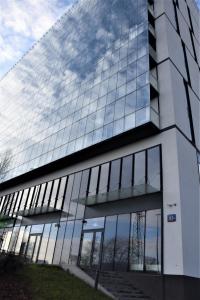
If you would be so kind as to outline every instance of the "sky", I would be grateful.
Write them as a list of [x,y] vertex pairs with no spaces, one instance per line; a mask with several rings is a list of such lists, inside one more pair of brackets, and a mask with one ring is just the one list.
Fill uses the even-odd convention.
[[[42,37],[42,36],[55,22],[65,11],[69,9],[76,0],[2,0],[0,3],[0,79],[11,68],[34,43],[36,41]],[[200,0],[196,0],[196,1],[200,9]]]

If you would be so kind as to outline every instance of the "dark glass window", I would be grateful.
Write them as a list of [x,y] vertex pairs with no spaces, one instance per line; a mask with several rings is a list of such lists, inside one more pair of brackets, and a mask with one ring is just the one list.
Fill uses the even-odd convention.
[[75,174],[73,187],[71,199],[70,203],[69,214],[68,219],[75,219],[77,207],[78,200],[80,187],[82,172],[79,172]]
[[26,209],[29,209],[31,204],[32,199],[34,191],[34,187],[31,187],[29,192],[27,201],[26,205]]
[[132,213],[131,216],[131,225],[130,246],[130,251],[129,266],[130,270],[132,270],[143,271],[144,267],[144,256],[145,252],[144,247],[145,239],[144,241],[145,235],[145,212],[140,212],[136,213]]
[[146,216],[146,225],[145,244],[145,269],[148,271],[160,272],[161,270],[161,213],[160,209],[156,210],[153,210],[147,211]]
[[116,226],[117,216],[108,216],[110,217],[106,217],[105,227],[104,236],[103,250],[102,263],[102,267],[105,271],[106,269],[108,270],[113,269],[113,265],[114,261],[113,262],[114,256],[115,239],[116,233]]
[[155,190],[153,189],[160,190],[160,175],[161,177],[160,170],[160,151],[159,147],[155,147],[155,148],[148,149],[147,154],[147,182],[150,186],[151,189],[152,187],[152,192]]
[[111,165],[110,177],[109,190],[112,191],[117,190],[119,189],[120,177],[120,173],[121,161],[122,160],[118,159],[113,161],[112,160]]
[[95,167],[91,169],[90,181],[89,188],[89,192],[88,194],[89,196],[96,195],[97,191],[98,176],[99,172],[99,166]]
[[45,224],[43,234],[41,243],[40,248],[39,254],[38,257],[38,262],[44,262],[46,253],[46,249],[47,249],[48,242],[51,226],[51,224]]
[[106,193],[108,189],[108,185],[109,171],[109,166],[110,164],[108,163],[106,163],[101,165],[100,176],[98,192],[99,194],[104,193]]
[[[46,183],[44,183],[40,186],[40,190],[38,191],[38,188],[36,189],[34,202],[37,201],[37,207],[41,207],[42,205],[43,200],[46,187]],[[38,192],[40,194],[37,196]],[[33,207],[35,207],[34,205]]]
[[70,264],[76,264],[77,262],[79,251],[80,240],[81,236],[82,224],[82,220],[79,220],[75,221],[73,236],[71,248],[71,251],[69,261]]
[[55,201],[56,203],[57,198],[59,183],[60,179],[57,179],[53,181],[53,186],[51,194],[49,206],[52,207],[56,206],[55,205]]
[[59,228],[57,238],[55,249],[54,257],[53,260],[53,264],[57,264],[57,266],[60,262],[61,255],[62,249],[64,238],[65,230],[66,226],[66,222],[62,222],[59,224]]
[[51,181],[47,183],[47,185],[44,198],[43,202],[43,206],[45,207],[49,205],[51,191],[52,189],[53,181]]
[[86,198],[87,194],[88,187],[89,173],[90,170],[88,169],[86,170],[84,170],[82,174],[81,184],[79,196],[80,200],[82,198]]
[[117,227],[116,241],[115,250],[115,270],[119,270],[126,271],[128,267],[128,259],[129,241],[130,221],[130,214],[123,214],[125,215],[120,215],[118,216]]
[[48,243],[45,259],[45,262],[49,264],[53,263],[52,262],[54,250],[58,228],[58,224],[54,223],[51,226],[51,230]]
[[71,245],[71,241],[73,232],[74,225],[74,221],[68,221],[66,226],[66,230],[65,235],[63,246],[61,258],[61,263],[68,264],[69,257]]
[[134,185],[144,185],[145,183],[145,151],[143,151],[135,154],[134,171]]
[[25,189],[23,192],[23,193],[20,205],[20,211],[24,210],[27,198],[29,189]]
[[68,181],[66,190],[64,200],[63,210],[64,212],[68,212],[69,208],[69,205],[71,197],[73,185],[74,179],[74,174],[73,174],[68,177]]
[[121,184],[121,188],[127,188],[131,186],[132,186],[133,169],[133,155],[129,155],[131,156],[124,157],[122,160],[122,167]]
[[63,202],[65,190],[66,187],[67,177],[62,177],[64,178],[61,178],[59,190],[57,198],[56,207],[57,209],[61,209]]

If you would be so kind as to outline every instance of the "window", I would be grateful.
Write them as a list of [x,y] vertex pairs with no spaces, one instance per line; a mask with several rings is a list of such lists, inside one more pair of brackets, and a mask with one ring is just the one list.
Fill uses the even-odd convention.
[[77,206],[79,194],[81,180],[82,172],[79,172],[75,174],[74,179],[73,187],[72,192],[70,203],[68,219],[75,219]]
[[74,264],[74,266],[77,262],[79,251],[80,240],[82,227],[82,220],[79,220],[75,221],[73,236],[71,248],[71,250],[69,262],[70,264]]
[[70,200],[71,199],[71,195],[72,191],[74,178],[74,174],[73,174],[69,176],[66,190],[64,199],[63,210],[64,212],[68,212]]
[[115,270],[126,271],[127,271],[128,265],[128,261],[129,241],[130,221],[130,214],[123,214],[125,215],[120,215],[118,216],[117,229],[116,237],[115,254]]
[[119,189],[120,175],[121,160],[119,159],[112,161],[111,164],[110,179],[109,190],[112,191],[117,190]]
[[102,269],[104,270],[108,269],[107,270],[113,269],[114,257],[115,238],[116,234],[116,226],[117,216],[108,216],[110,217],[106,217],[105,227],[104,236],[103,250],[102,261]]
[[135,154],[134,173],[134,185],[141,185],[145,184],[145,151],[143,151],[141,152]]
[[131,154],[130,156],[124,157],[123,156],[122,163],[122,167],[121,184],[121,188],[127,188],[132,186],[133,172],[133,157]]
[[42,241],[40,247],[40,251],[38,257],[38,262],[44,262],[46,253],[46,249],[48,244],[49,235],[51,227],[51,224],[46,224],[44,227],[43,235],[42,237]]
[[61,258],[61,263],[69,264],[68,263],[69,257],[71,245],[71,241],[73,232],[74,225],[74,221],[69,221],[68,223],[67,221],[65,236],[63,246]]
[[45,196],[43,202],[43,206],[45,207],[49,205],[51,191],[52,189],[53,181],[51,181],[47,183],[46,191],[45,192]]
[[91,196],[96,195],[97,191],[98,176],[99,174],[99,166],[95,167],[94,166],[91,170],[90,181],[89,187],[89,191],[88,196]]
[[51,264],[52,262],[54,250],[56,239],[58,228],[57,224],[55,223],[54,222],[51,226],[51,230],[48,242],[48,245],[45,258],[45,262]]
[[53,187],[51,195],[50,200],[49,206],[52,207],[56,206],[55,205],[56,200],[57,198],[59,183],[60,179],[57,179],[53,181]]
[[[40,187],[39,196],[38,194],[38,199],[36,200],[35,198],[35,201],[37,201],[37,207],[41,207],[43,202],[44,195],[46,187],[46,183],[43,183]],[[37,190],[35,196],[36,199],[37,194]]]
[[156,189],[156,190],[160,190],[160,175],[161,177],[160,170],[160,151],[159,147],[155,147],[147,150],[147,182],[152,190],[149,191],[152,192]]
[[111,164],[107,163],[102,165],[101,166],[100,174],[99,187],[98,192],[99,194],[104,193],[106,193],[108,189],[108,185],[109,169],[109,165]]
[[61,209],[62,207],[64,195],[67,181],[67,177],[62,177],[64,178],[61,178],[59,190],[57,198],[56,207],[56,209]]
[[59,224],[59,228],[57,238],[55,249],[54,257],[53,260],[53,264],[57,264],[57,266],[60,262],[61,255],[63,243],[65,231],[66,226],[66,222],[62,222]]

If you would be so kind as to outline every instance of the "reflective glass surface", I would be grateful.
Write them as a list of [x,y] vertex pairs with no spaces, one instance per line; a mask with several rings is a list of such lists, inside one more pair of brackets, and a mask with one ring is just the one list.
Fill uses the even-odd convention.
[[1,177],[1,182],[51,162],[128,130],[150,121],[150,100],[148,34],[147,0],[83,0],[78,3],[54,25],[44,36],[13,68],[0,82],[0,96],[1,110],[0,117],[1,129],[0,152],[1,158],[6,160],[4,172]]

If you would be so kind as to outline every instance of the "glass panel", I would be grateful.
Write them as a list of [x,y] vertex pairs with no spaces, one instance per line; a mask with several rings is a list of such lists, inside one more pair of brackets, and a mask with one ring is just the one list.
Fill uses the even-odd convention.
[[109,169],[109,163],[104,163],[106,164],[101,165],[101,170],[100,174],[99,187],[98,191],[99,195],[101,193],[106,193],[108,189],[108,185]]
[[62,249],[64,238],[65,230],[66,226],[66,222],[61,222],[60,225],[58,232],[57,239],[56,243],[54,256],[53,260],[53,264],[59,264],[60,262],[61,255]]
[[130,253],[129,260],[130,264],[129,266],[130,270],[138,270],[143,271],[144,265],[144,246],[145,226],[145,212],[140,212],[136,213],[132,213],[131,216],[131,225],[130,246]]
[[31,235],[29,239],[28,245],[27,249],[26,256],[30,261],[32,258],[33,253],[36,240],[36,236],[35,235]]
[[101,248],[102,236],[102,232],[95,232],[95,237],[93,249],[92,263],[93,267],[95,267],[99,266],[100,262]]
[[63,246],[61,258],[61,263],[64,264],[68,264],[69,256],[70,252],[71,242],[73,231],[74,225],[74,221],[70,221],[66,223],[68,224],[67,225],[65,235]]
[[97,218],[87,219],[84,220],[83,229],[83,230],[98,229],[103,229],[104,227],[104,219],[106,218],[102,217],[101,218]]
[[92,168],[91,171],[90,179],[89,190],[88,196],[96,195],[97,191],[97,185],[99,170],[99,166]]
[[119,188],[120,176],[120,172],[121,160],[119,159],[117,160],[115,160],[111,162],[110,180],[109,189],[111,191],[118,190]]
[[56,206],[55,205],[55,203],[57,199],[58,188],[60,179],[56,179],[55,181],[54,179],[53,185],[52,194],[51,192],[50,202],[49,206],[52,207]]
[[20,229],[20,231],[18,237],[18,238],[15,249],[15,253],[18,254],[20,253],[20,250],[24,234],[25,230],[25,226],[22,226]]
[[23,211],[25,207],[27,197],[29,189],[25,189],[23,192],[23,193],[20,205],[20,211]]
[[34,187],[31,187],[29,193],[26,205],[26,209],[29,209],[30,207],[31,202],[32,200],[34,189]]
[[128,259],[129,241],[130,221],[130,214],[126,214],[124,215],[120,215],[118,216],[117,229],[116,241],[115,252],[115,270],[119,270],[126,271],[128,267]]
[[93,239],[93,232],[85,232],[83,235],[81,251],[81,255],[80,264],[82,267],[89,267],[90,265],[91,259],[91,255]]
[[79,172],[75,174],[73,187],[72,194],[70,202],[69,213],[68,220],[75,219],[77,207],[78,200],[80,187],[82,172]]
[[36,233],[34,234],[38,233],[42,233],[43,231],[44,224],[43,226],[43,224],[40,224],[36,225],[32,225],[31,230],[31,234]]
[[64,203],[63,208],[64,212],[68,212],[69,208],[69,204],[70,202],[71,196],[73,185],[74,178],[74,174],[70,175],[68,179],[67,188],[65,194]]
[[66,185],[67,181],[67,177],[65,177],[61,178],[61,180],[59,190],[58,196],[57,198],[56,209],[61,209],[62,207],[63,201],[65,190]]
[[19,232],[20,227],[18,226],[17,226],[13,228],[12,236],[10,242],[8,251],[10,252],[14,252],[15,250],[15,248]]
[[48,244],[48,240],[51,226],[51,224],[45,224],[44,230],[43,233],[42,240],[40,248],[40,251],[38,257],[38,262],[42,262],[43,263],[45,258],[47,245]]
[[33,255],[32,260],[34,262],[38,261],[37,260],[37,258],[39,250],[40,243],[41,239],[41,235],[37,235],[36,238],[35,246]]
[[145,151],[143,151],[141,152],[135,154],[134,173],[134,185],[138,185],[145,184]]
[[160,272],[161,270],[161,210],[157,209],[159,210],[155,210],[147,211],[146,218],[146,228],[145,255],[145,262],[146,270],[149,271],[153,271]]
[[43,207],[48,206],[48,205],[50,198],[51,191],[53,183],[52,181],[51,181],[47,183],[46,191],[45,192],[45,196],[43,202]]
[[82,174],[81,184],[79,196],[80,200],[82,198],[85,198],[87,196],[88,182],[89,176],[89,172],[90,170],[88,169],[86,170],[84,170]]
[[122,160],[122,167],[121,184],[121,188],[127,188],[131,186],[132,186],[133,168],[133,157],[131,154],[130,156],[124,157]]
[[21,244],[20,250],[20,254],[25,255],[26,250],[29,237],[30,229],[31,231],[31,226],[27,226],[25,229],[24,235],[23,236],[23,240]]
[[112,270],[114,261],[113,262],[114,256],[115,239],[116,233],[116,226],[117,216],[108,216],[110,217],[106,217],[105,229],[104,236],[103,251],[102,264],[102,268],[105,270]]
[[12,234],[12,229],[6,229],[4,235],[4,239],[2,245],[2,250],[4,251],[8,251],[8,249],[10,242]]
[[[37,198],[36,200],[37,196],[37,192],[36,190],[35,201],[37,201],[37,207],[41,207],[43,202],[44,195],[46,187],[46,183],[43,183],[40,188],[38,200]],[[33,207],[35,207],[34,205]]]
[[51,227],[51,230],[49,238],[48,243],[45,259],[45,263],[51,264],[52,262],[54,252],[54,248],[55,246],[57,233],[58,229],[58,225],[57,223],[53,223]]
[[148,169],[147,178],[147,182],[151,187],[157,189],[155,190],[160,190],[160,175],[161,177],[160,170],[160,151],[159,147],[155,147],[155,148],[148,149],[147,154],[147,171]]
[[80,240],[81,236],[82,224],[82,220],[77,220],[79,221],[75,221],[73,236],[71,248],[71,251],[69,261],[70,264],[76,264],[77,262],[79,251]]

